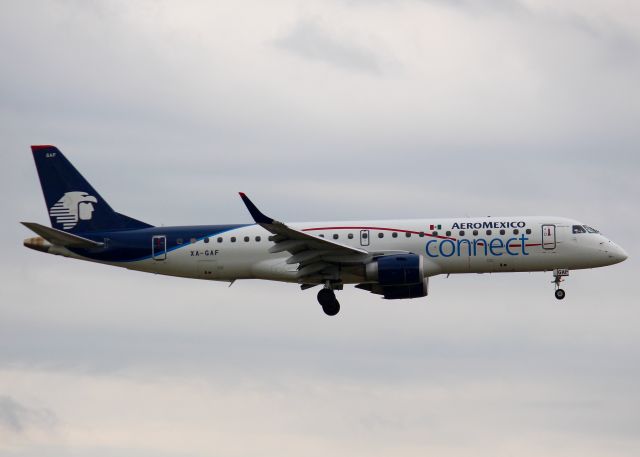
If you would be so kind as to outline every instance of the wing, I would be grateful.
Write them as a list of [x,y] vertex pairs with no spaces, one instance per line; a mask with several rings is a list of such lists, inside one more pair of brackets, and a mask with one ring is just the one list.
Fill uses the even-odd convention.
[[244,193],[239,193],[255,222],[274,235],[268,238],[276,244],[269,249],[269,253],[287,252],[292,255],[285,262],[291,264],[298,264],[297,276],[300,283],[304,283],[313,278],[315,283],[321,280],[340,280],[340,267],[351,265],[361,265],[370,261],[376,253],[338,243],[308,234],[292,228],[263,214]]

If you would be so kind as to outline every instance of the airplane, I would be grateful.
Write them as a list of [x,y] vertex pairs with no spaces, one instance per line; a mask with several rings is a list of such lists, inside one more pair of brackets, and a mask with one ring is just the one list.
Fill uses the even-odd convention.
[[197,279],[233,282],[240,279],[260,279],[298,284],[303,290],[320,285],[317,299],[326,315],[335,316],[341,308],[334,292],[349,284],[389,300],[425,297],[428,293],[429,277],[447,274],[552,271],[556,299],[565,299],[565,292],[560,286],[571,270],[601,267],[619,263],[629,257],[624,250],[595,229],[578,221],[562,217],[540,216],[440,218],[335,222],[311,222],[285,223],[267,216],[241,191],[240,196],[253,220],[249,223],[237,224],[157,227],[116,212],[55,146],[35,145],[31,147],[52,227],[33,222],[21,223],[40,236],[24,239],[24,246],[41,252],[151,273]]

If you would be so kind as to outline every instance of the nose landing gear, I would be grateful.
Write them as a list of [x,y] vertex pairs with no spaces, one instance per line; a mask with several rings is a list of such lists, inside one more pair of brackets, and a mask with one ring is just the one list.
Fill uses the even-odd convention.
[[563,277],[569,276],[569,269],[555,269],[553,271],[554,281],[551,282],[555,284],[556,291],[555,289],[555,297],[559,300],[564,299],[566,295],[565,291],[560,287],[560,283],[564,281]]
[[340,310],[340,305],[337,299],[333,290],[329,288],[322,288],[318,293],[317,297],[318,301],[322,307],[324,312],[329,316],[335,316]]

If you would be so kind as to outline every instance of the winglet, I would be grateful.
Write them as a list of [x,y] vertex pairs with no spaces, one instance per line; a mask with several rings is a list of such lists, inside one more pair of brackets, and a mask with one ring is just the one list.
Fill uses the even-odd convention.
[[239,194],[250,213],[256,223],[261,224],[273,224],[274,220],[263,214],[243,192],[239,192]]

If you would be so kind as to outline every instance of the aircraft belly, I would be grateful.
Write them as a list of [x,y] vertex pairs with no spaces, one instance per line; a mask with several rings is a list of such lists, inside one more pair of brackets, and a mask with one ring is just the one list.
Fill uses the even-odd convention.
[[285,262],[287,257],[285,256],[276,258],[263,260],[257,262],[252,265],[251,270],[252,276],[257,279],[261,279],[281,281],[292,282],[297,282],[297,265],[293,264],[288,264]]

